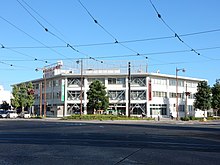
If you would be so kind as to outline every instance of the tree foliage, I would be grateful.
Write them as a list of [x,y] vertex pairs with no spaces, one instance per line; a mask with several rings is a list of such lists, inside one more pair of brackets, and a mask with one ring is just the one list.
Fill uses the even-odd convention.
[[213,85],[212,90],[212,100],[211,104],[213,109],[219,110],[220,108],[220,80],[216,80],[216,83]]
[[206,81],[202,81],[198,83],[197,89],[197,93],[195,95],[194,107],[204,111],[207,110],[209,110],[211,107],[211,102],[212,98],[211,93],[211,89],[209,85],[208,85]]
[[87,93],[87,99],[89,100],[87,104],[88,109],[93,111],[93,112],[97,110],[106,110],[108,108],[109,104],[109,99],[106,92],[105,87],[100,81],[96,80],[90,84],[89,88],[90,88]]
[[31,107],[33,105],[34,101],[34,97],[33,93],[34,95],[33,85],[30,81],[28,84],[23,83],[20,85],[19,86],[15,85],[12,90],[13,98],[11,101],[13,107],[17,108],[16,109],[20,107],[20,109],[21,107],[23,112],[24,110],[24,108],[27,107]]
[[16,84],[15,86],[13,86],[12,92],[13,98],[11,99],[11,103],[14,108],[16,109],[20,106],[19,101],[19,88]]

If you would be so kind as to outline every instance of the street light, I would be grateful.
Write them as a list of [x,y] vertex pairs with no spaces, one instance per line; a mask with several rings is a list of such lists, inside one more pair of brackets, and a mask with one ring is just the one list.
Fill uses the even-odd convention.
[[176,108],[177,118],[175,119],[179,120],[179,116],[178,107],[178,72],[180,71],[185,72],[185,69],[183,68],[180,69],[176,68]]
[[[44,85],[44,116],[46,119],[46,102],[47,104],[46,95],[46,73],[45,72],[46,68],[44,67],[42,68],[36,68],[35,71],[43,70],[41,71],[43,71]],[[41,94],[40,105],[40,116],[42,116],[42,84],[41,82],[40,96]]]
[[83,80],[83,60],[81,59],[76,61],[77,64],[81,63],[81,68],[80,73],[81,71],[81,75],[80,78],[81,76],[80,80],[81,78],[80,86],[81,90],[80,88],[80,115],[82,115],[82,98],[83,100],[82,96],[83,90],[82,92]]

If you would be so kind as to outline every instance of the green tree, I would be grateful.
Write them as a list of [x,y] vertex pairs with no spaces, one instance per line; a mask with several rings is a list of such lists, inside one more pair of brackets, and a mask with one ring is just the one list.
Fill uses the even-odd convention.
[[19,90],[20,88],[19,93],[19,102],[21,109],[22,107],[22,112],[24,112],[24,109],[27,105],[27,101],[28,103],[27,98],[28,95],[26,85],[23,83],[21,84]]
[[15,86],[13,86],[12,92],[13,98],[11,100],[11,105],[16,109],[20,106],[19,101],[19,88],[16,84]]
[[12,102],[12,106],[16,108],[17,109],[18,107],[22,108],[22,112],[24,112],[24,108],[27,107],[31,107],[33,105],[34,101],[34,95],[33,84],[30,82],[27,84],[22,83],[21,85],[17,86],[16,85],[14,86],[12,91],[13,97]]
[[106,92],[105,87],[100,81],[96,80],[92,82],[89,87],[90,88],[87,93],[87,98],[89,101],[87,104],[88,110],[91,110],[94,114],[94,111],[99,110],[106,110],[108,108],[109,104],[109,99]]
[[27,98],[27,107],[31,108],[30,107],[34,104],[34,95],[33,84],[30,82],[29,82],[26,87],[27,89],[27,95],[28,93]]
[[212,90],[212,103],[211,101],[212,108],[216,110],[216,113],[218,113],[218,111],[220,108],[220,80],[216,80],[216,83],[213,85]]
[[207,82],[208,81],[202,81],[198,83],[197,89],[197,93],[195,95],[194,107],[204,111],[209,110],[211,107],[212,96],[211,95],[211,89]]

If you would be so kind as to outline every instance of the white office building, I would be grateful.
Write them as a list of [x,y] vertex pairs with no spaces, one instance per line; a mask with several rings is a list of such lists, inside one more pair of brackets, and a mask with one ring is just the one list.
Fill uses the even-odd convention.
[[[44,78],[37,79],[31,81],[34,86],[35,94],[34,113],[39,114],[43,114],[45,106],[46,116],[61,117],[71,115],[79,112],[81,104],[82,102],[82,110],[84,114],[87,114],[87,95],[86,93],[89,89],[89,85],[95,80],[99,80],[105,85],[109,98],[109,105],[108,113],[115,113],[125,115],[127,116],[130,108],[130,115],[140,115],[144,114],[149,117],[156,117],[159,115],[164,118],[168,118],[171,114],[176,118],[178,113],[179,117],[184,117],[186,112],[190,116],[201,117],[204,115],[202,111],[194,109],[193,105],[194,99],[194,95],[197,91],[197,83],[205,79],[200,79],[180,76],[155,73],[148,73],[139,71],[135,73],[131,72],[130,89],[129,89],[129,84],[128,73],[121,73],[119,69],[106,70],[102,69],[97,70],[91,69],[84,70],[80,73],[75,73],[72,71],[61,70],[60,67],[52,67],[54,68],[44,71]],[[178,98],[177,100],[176,93],[178,93]],[[80,97],[81,91],[82,93],[82,97]],[[129,92],[130,90],[130,100],[129,97]],[[185,95],[187,91],[188,96]],[[44,99],[46,95],[46,100]]]

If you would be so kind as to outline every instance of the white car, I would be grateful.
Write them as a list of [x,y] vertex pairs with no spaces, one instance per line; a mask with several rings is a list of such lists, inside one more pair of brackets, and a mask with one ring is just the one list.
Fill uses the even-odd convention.
[[9,110],[7,112],[7,117],[10,118],[17,118],[18,116],[19,115],[15,112],[17,111]]
[[24,118],[31,118],[31,114],[27,112],[22,112],[24,113],[21,113],[19,117]]
[[0,110],[0,118],[7,118],[8,114],[5,110]]
[[31,117],[30,113],[26,112],[23,114],[23,118],[31,118]]

